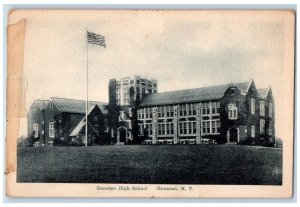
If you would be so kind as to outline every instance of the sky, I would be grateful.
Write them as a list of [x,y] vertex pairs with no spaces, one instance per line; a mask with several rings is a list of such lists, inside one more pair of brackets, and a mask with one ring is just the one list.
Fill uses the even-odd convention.
[[[241,13],[234,14],[229,12],[220,13],[190,12],[186,11],[181,13],[152,11],[148,12],[134,11],[130,13],[126,12],[76,12],[26,12],[13,14],[9,23],[14,23],[22,18],[26,18],[26,30],[24,64],[24,74],[27,80],[26,104],[28,110],[34,99],[48,99],[52,97],[61,97],[85,100],[86,96],[86,79],[87,61],[89,72],[89,100],[108,102],[108,81],[112,78],[118,79],[126,76],[137,75],[150,79],[157,79],[159,92],[193,88],[254,80],[257,88],[265,88],[271,86],[275,100],[276,120],[283,118],[285,112],[281,110],[285,104],[281,97],[287,89],[281,87],[285,80],[287,51],[286,38],[286,22],[281,15]],[[89,45],[87,54],[86,28],[90,31],[105,36],[107,48],[96,45]],[[276,121],[277,135],[282,135],[280,125]]]

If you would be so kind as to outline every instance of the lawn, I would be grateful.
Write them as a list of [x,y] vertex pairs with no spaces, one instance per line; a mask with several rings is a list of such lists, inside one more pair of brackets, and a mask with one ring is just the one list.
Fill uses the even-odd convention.
[[48,182],[71,183],[133,183],[156,184],[251,184],[282,185],[282,149],[233,145],[135,145],[111,145],[107,146],[71,147],[22,148],[18,150],[17,182]]

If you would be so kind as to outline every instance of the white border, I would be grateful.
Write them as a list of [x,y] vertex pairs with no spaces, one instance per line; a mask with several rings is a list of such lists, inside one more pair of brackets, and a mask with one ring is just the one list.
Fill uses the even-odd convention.
[[[182,1],[176,0],[146,0],[142,2],[138,0],[129,0],[125,2],[124,0],[105,0],[101,1],[102,5],[90,5],[100,3],[96,0],[80,0],[71,2],[67,0],[46,0],[42,2],[39,0],[28,0],[25,5],[23,0],[3,0],[1,4],[1,14],[3,17],[3,22],[1,21],[0,25],[3,29],[3,33],[1,35],[1,41],[0,45],[4,50],[0,50],[1,56],[2,73],[0,80],[2,84],[0,84],[2,93],[0,104],[0,108],[3,109],[1,118],[2,124],[0,128],[0,132],[3,138],[0,142],[3,157],[5,157],[5,146],[4,142],[5,132],[5,110],[6,106],[5,97],[6,74],[4,68],[6,68],[6,63],[4,55],[6,50],[4,42],[5,34],[6,18],[7,12],[9,8],[66,8],[64,9],[73,8],[86,8],[125,9],[209,9],[294,9],[296,10],[298,6],[296,0],[278,0],[271,2],[267,0],[243,1],[238,0],[230,1],[212,0],[199,2],[195,0],[186,0]],[[5,205],[11,206],[12,201],[13,202],[21,203],[26,202],[27,204],[21,206],[32,206],[31,202],[33,202],[37,205],[41,202],[64,202],[63,206],[73,205],[77,206],[86,202],[90,203],[95,202],[109,202],[107,203],[117,202],[121,204],[115,204],[124,206],[123,202],[130,206],[134,205],[127,202],[140,202],[165,203],[169,202],[184,203],[182,202],[193,203],[197,202],[206,203],[217,203],[225,207],[228,206],[236,205],[240,206],[239,202],[247,202],[249,206],[254,205],[250,203],[258,203],[275,202],[279,204],[270,204],[273,206],[281,205],[286,202],[290,203],[290,205],[295,205],[297,201],[297,176],[298,166],[296,165],[298,158],[296,148],[295,149],[295,170],[294,168],[295,184],[294,188],[295,196],[293,199],[200,199],[118,199],[105,199],[101,198],[89,199],[75,199],[77,198],[61,199],[57,198],[49,199],[40,198],[36,199],[30,198],[10,198],[6,197],[4,189],[5,189],[5,175],[1,176],[1,200],[7,203]],[[298,113],[297,109],[298,104],[296,105],[295,124],[295,129],[299,127],[297,121]],[[5,164],[4,159],[1,159],[1,172],[4,172]],[[295,131],[295,147],[297,143],[297,131]],[[296,83],[296,97],[298,97],[298,87]],[[270,3],[282,5],[265,5]],[[294,78],[298,79],[298,72]],[[73,202],[73,204],[68,204],[65,202]],[[299,21],[298,16],[297,17],[297,26]],[[207,3],[200,5],[196,3]],[[172,206],[177,206],[177,204],[172,204]],[[266,204],[261,204],[261,206],[266,206]],[[285,5],[287,4],[296,4],[294,5]],[[52,3],[56,3],[56,5],[50,4]],[[155,3],[156,5],[150,4],[151,3]],[[228,5],[230,4],[237,4],[235,5]]]

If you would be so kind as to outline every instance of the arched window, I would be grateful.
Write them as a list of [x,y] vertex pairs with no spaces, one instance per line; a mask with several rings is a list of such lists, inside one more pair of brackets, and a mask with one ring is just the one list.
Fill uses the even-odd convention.
[[237,108],[235,104],[229,104],[228,107],[228,118],[232,120],[238,119],[237,118]]

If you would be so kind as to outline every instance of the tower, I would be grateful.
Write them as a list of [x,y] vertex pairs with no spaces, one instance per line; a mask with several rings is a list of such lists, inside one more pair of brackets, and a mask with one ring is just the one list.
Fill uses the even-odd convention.
[[133,140],[133,134],[137,134],[135,125],[136,109],[139,101],[145,96],[157,92],[157,80],[149,80],[145,78],[141,78],[140,76],[135,75],[130,77],[126,77],[119,80],[113,79],[109,81],[109,123],[111,130],[111,137],[115,139],[117,143],[131,141]]

